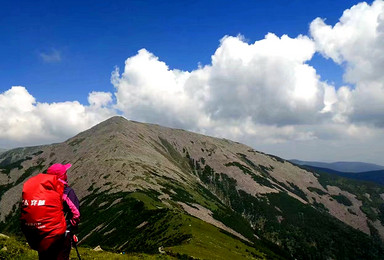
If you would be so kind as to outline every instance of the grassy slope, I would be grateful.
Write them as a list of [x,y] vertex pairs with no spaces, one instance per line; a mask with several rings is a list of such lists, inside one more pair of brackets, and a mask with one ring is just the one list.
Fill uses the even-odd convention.
[[261,245],[253,246],[227,234],[221,231],[217,228],[193,217],[185,216],[183,222],[190,227],[191,239],[186,243],[177,246],[165,248],[166,251],[174,255],[176,253],[182,256],[187,255],[194,258],[205,259],[284,259]]
[[[284,259],[273,252],[265,245],[260,242],[253,245],[243,241],[201,220],[185,214],[182,210],[165,208],[157,199],[154,191],[127,193],[119,193],[111,194],[97,192],[85,198],[82,204],[82,222],[79,228],[78,236],[81,240],[81,246],[91,248],[101,245],[103,249],[114,252],[144,253],[157,255],[159,247],[164,247],[167,255],[187,259],[191,256],[198,259],[225,259],[229,257],[233,259]],[[9,233],[18,233],[18,218],[13,216],[2,229]],[[82,254],[94,257],[96,253],[81,247]],[[33,251],[20,252],[19,255],[26,260]],[[107,256],[101,254],[101,258]]]
[[[167,252],[178,257],[193,256],[197,258],[214,259],[218,256],[222,258],[279,258],[265,244],[254,239],[254,234],[279,246],[275,252],[282,249],[297,258],[304,259],[309,257],[326,258],[351,259],[355,256],[361,259],[379,259],[384,253],[382,245],[373,243],[368,236],[349,227],[333,218],[323,211],[317,211],[312,207],[301,203],[284,193],[274,194],[256,198],[236,189],[236,181],[221,173],[216,173],[202,161],[196,162],[172,149],[172,145],[162,140],[163,145],[167,147],[169,159],[174,161],[183,171],[195,173],[209,189],[200,185],[184,187],[177,183],[164,180],[164,192],[172,198],[169,202],[174,209],[167,208],[157,198],[159,194],[150,190],[132,193],[101,193],[97,190],[92,190],[93,194],[82,200],[82,221],[79,231],[79,238],[85,238],[81,245],[92,248],[100,244],[104,249],[115,251],[157,253],[160,246],[164,246]],[[197,203],[211,210],[214,217],[256,243],[253,247],[198,219],[185,215],[178,207],[176,201],[181,201],[188,204]],[[338,178],[320,176],[320,180],[323,185],[336,185],[351,191],[363,200],[363,210],[373,219],[382,219],[382,211],[376,212],[370,206],[376,206],[381,190],[375,190],[373,197],[369,186],[353,185]],[[0,230],[11,233],[18,233],[18,214],[15,208],[16,215],[0,225]],[[248,174],[247,168],[256,166],[243,158],[248,167],[233,163],[227,167],[238,167]],[[268,169],[262,169],[266,177],[261,184],[268,186]],[[371,194],[371,200],[364,200],[364,192]],[[227,205],[225,205],[214,196],[213,192]],[[299,196],[301,190],[292,187]],[[243,215],[247,217],[248,221],[244,220]],[[88,249],[83,248],[85,255]],[[252,222],[253,229],[248,222]],[[19,167],[15,164],[11,167]]]
[[[175,201],[181,201],[188,204],[197,203],[221,215],[235,225],[230,226],[247,237],[254,241],[253,233],[249,225],[240,215],[232,216],[233,212],[224,205],[209,191],[200,185],[193,187],[186,186],[164,179],[162,184],[164,188],[163,192],[167,193],[172,199],[168,202],[172,205],[172,209],[165,206],[157,198],[159,194],[155,191],[150,190],[132,193],[117,193],[111,194],[92,189],[92,194],[82,200],[81,210],[82,214],[82,220],[78,234],[83,246],[94,247],[101,244],[105,250],[115,251],[157,253],[160,246],[166,247],[170,254],[178,256],[192,255],[197,258],[203,258],[214,259],[214,256],[230,257],[238,260],[244,256],[248,258],[277,258],[275,254],[264,245],[260,243],[256,245],[257,249],[245,244],[241,241],[200,220],[186,215]],[[21,235],[18,218],[20,212],[16,206],[11,214],[4,223],[0,223],[0,230],[4,232]],[[163,141],[169,151],[169,159],[175,162],[183,171],[191,171],[188,159],[171,149],[171,145]],[[9,165],[1,165],[2,171],[20,167],[21,161],[30,159],[27,157]],[[210,247],[214,241],[214,247]],[[20,251],[20,255],[26,255]],[[143,223],[147,223],[139,228]]]
[[[384,247],[382,242],[348,226],[327,213],[321,205],[317,205],[317,211],[313,206],[304,204],[282,192],[264,196],[254,197],[236,188],[236,180],[230,178],[224,174],[215,172],[206,164],[205,167],[196,167],[196,171],[202,181],[218,194],[222,194],[228,199],[233,210],[244,215],[254,226],[257,235],[275,244],[296,258],[303,259],[310,257],[321,259],[333,258],[340,259],[382,259],[384,254]],[[321,176],[320,180],[323,185],[332,183],[346,190],[355,189],[353,194],[361,194],[368,190],[350,182],[342,183],[339,178],[332,179]],[[231,219],[224,218],[222,212],[214,211],[214,216],[229,226],[233,227],[237,224]],[[373,204],[378,195],[378,190],[375,195],[371,197]],[[371,218],[380,218],[380,214]],[[372,210],[368,205],[366,211]],[[362,189],[357,192],[357,188]]]
[[[132,237],[131,241],[122,248],[119,247],[119,243],[113,247],[110,243],[111,237],[107,238],[103,237],[102,233],[95,234],[93,238],[83,243],[79,250],[83,259],[126,259],[124,255],[105,252],[96,252],[90,249],[97,244],[106,245],[102,247],[115,252],[129,252],[130,259],[172,259],[172,257],[189,259],[191,257],[199,259],[283,259],[264,247],[258,246],[257,249],[250,245],[228,234],[224,233],[217,228],[198,219],[187,215],[177,213],[174,215],[170,214],[165,218],[170,221],[159,220],[154,225],[161,231],[156,235],[156,229],[149,227],[153,234],[147,234],[147,231],[142,230],[143,236],[137,234]],[[0,243],[0,248],[7,247],[8,249],[7,254],[0,254],[0,259],[36,259],[36,253],[32,250],[24,243],[11,238],[6,240],[3,239]],[[182,234],[185,240],[179,241],[174,240],[164,248],[167,256],[155,254],[159,246],[166,244],[169,238],[181,238],[178,234]],[[143,244],[148,246],[153,255],[138,253],[144,249],[140,247]],[[72,252],[72,258],[77,259],[74,249]],[[161,230],[160,226],[166,226],[166,230]],[[130,231],[124,230],[126,236],[130,236],[126,233]],[[135,231],[131,230],[130,232],[134,234]],[[132,251],[138,251],[134,254]]]
[[[123,194],[104,194],[92,195],[84,200],[84,204],[91,204],[83,210],[83,219],[88,219],[80,227],[80,238],[92,233],[83,243],[92,247],[101,244],[110,250],[145,252],[156,253],[162,245],[169,254],[182,256],[186,255],[202,259],[222,259],[230,256],[234,259],[248,258],[271,259],[281,259],[264,245],[260,243],[255,246],[250,245],[221,231],[217,228],[199,219],[190,216],[176,209],[168,209],[153,197],[147,195],[152,193],[149,191],[145,194],[140,192]],[[113,207],[109,207],[116,199],[120,200]]]
[[[0,259],[9,260],[34,260],[38,258],[37,252],[29,248],[25,241],[21,239],[17,239],[14,237],[4,238],[6,237],[0,237]],[[78,248],[81,258],[85,260],[90,259],[99,260],[106,259],[133,259],[131,260],[140,259],[147,260],[158,259],[176,259],[175,257],[164,255],[157,254],[153,255],[140,253],[130,254],[119,254],[111,252],[103,251],[95,251],[90,248],[82,247]],[[75,249],[72,249],[70,259],[78,259]]]

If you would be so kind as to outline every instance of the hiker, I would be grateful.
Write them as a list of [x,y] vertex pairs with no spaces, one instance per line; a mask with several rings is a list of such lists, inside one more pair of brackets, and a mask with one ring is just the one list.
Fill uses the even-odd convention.
[[39,174],[26,181],[23,187],[21,210],[21,227],[31,248],[38,251],[39,255],[39,259],[69,259],[71,247],[73,232],[77,227],[80,221],[79,202],[74,190],[68,186],[67,179],[67,171],[71,166],[71,164],[54,164],[47,169],[47,174]]

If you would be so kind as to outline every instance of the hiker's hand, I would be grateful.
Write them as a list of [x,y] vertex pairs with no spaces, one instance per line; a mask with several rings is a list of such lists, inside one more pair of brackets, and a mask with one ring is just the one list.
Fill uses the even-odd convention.
[[77,243],[78,242],[78,238],[74,233],[73,235],[73,242]]
[[78,225],[79,219],[72,218],[70,221],[71,225],[74,227],[76,227]]

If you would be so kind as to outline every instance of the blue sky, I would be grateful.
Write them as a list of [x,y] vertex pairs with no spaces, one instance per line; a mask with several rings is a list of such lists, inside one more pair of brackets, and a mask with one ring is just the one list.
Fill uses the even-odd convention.
[[[57,102],[67,100],[78,100],[84,104],[89,91],[112,91],[113,87],[110,83],[110,74],[116,66],[123,66],[125,59],[136,54],[139,49],[145,48],[155,54],[170,67],[189,71],[197,68],[198,64],[209,64],[211,56],[219,45],[219,40],[226,35],[234,36],[241,34],[251,42],[262,39],[269,31],[279,36],[286,34],[294,38],[300,34],[308,34],[309,23],[317,17],[326,18],[331,25],[336,22],[344,10],[359,1],[339,1],[16,1],[3,4],[0,13],[1,20],[0,35],[2,35],[0,43],[0,91],[2,92],[14,85],[26,86],[39,102]],[[322,76],[330,81],[341,82],[341,72],[339,67],[317,55],[311,63],[317,64]],[[41,54],[53,54],[59,53],[60,59],[47,62],[42,59]]]
[[0,147],[9,148],[62,141],[116,114],[122,115],[129,119],[179,128],[242,142],[259,150],[286,158],[327,161],[361,161],[381,163],[384,150],[384,77],[381,69],[384,65],[384,1],[282,1],[33,1],[1,2],[0,18]]

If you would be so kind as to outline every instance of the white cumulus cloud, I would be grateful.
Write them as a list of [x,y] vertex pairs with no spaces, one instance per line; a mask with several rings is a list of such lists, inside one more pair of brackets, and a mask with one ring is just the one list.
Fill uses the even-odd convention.
[[169,69],[165,62],[161,61],[153,54],[144,49],[140,50],[136,56],[127,59],[121,76],[117,70],[112,74],[112,81],[116,89],[117,107],[124,112],[127,117],[178,127],[201,129],[210,129],[221,128],[222,124],[241,125],[249,119],[255,124],[276,125],[280,126],[307,123],[313,123],[325,116],[321,112],[325,107],[324,93],[326,84],[320,81],[315,69],[306,63],[315,52],[315,46],[312,40],[305,36],[299,36],[294,39],[284,35],[280,38],[273,34],[268,34],[264,39],[251,44],[245,42],[242,36],[234,37],[227,36],[222,39],[218,48],[212,58],[212,64],[202,67],[190,72]]
[[177,70],[170,70],[167,65],[145,49],[141,49],[137,55],[127,59],[125,63],[124,72],[120,75],[117,69],[112,75],[112,82],[116,88],[117,108],[121,110],[129,118],[135,118],[144,121],[158,123],[170,126],[181,127],[191,126],[197,122],[202,115],[196,105],[195,98],[187,93],[186,88],[186,81],[190,77],[190,73]]
[[0,147],[10,147],[40,144],[59,141],[72,136],[86,129],[115,114],[114,110],[100,106],[106,102],[105,96],[111,95],[107,93],[91,93],[89,98],[92,102],[89,106],[85,106],[76,101],[68,102],[70,101],[55,103],[44,103],[36,102],[35,98],[29,93],[25,87],[20,86],[16,86],[0,94]]
[[94,91],[89,94],[88,99],[89,104],[96,107],[107,107],[113,101],[112,98],[112,94],[108,92],[98,92]]
[[208,87],[208,98],[205,105],[206,112],[214,119],[243,119],[249,116],[256,123],[272,125],[283,125],[298,124],[315,120],[319,116],[318,112],[324,108],[324,84],[320,82],[315,69],[304,62],[310,60],[315,51],[314,43],[307,36],[299,36],[293,39],[285,35],[280,38],[273,34],[268,34],[264,39],[251,44],[245,43],[241,37],[226,37],[222,39],[220,46],[212,57],[212,65],[209,72],[210,74],[206,83]]
[[346,82],[352,84],[352,87],[345,87],[338,89],[339,104],[333,107],[337,119],[343,118],[352,122],[369,123],[379,127],[384,127],[384,73],[382,72],[384,65],[384,1],[380,0],[376,0],[370,5],[366,3],[360,3],[349,9],[345,10],[338,23],[333,26],[325,23],[326,21],[320,18],[315,19],[310,26],[310,31],[319,52],[346,68],[344,78]]
[[[66,101],[55,103],[37,102],[25,87],[14,87],[0,94],[0,147],[56,142],[72,136],[119,112],[129,119],[185,129],[240,141],[263,151],[291,158],[326,160],[362,160],[380,163],[384,145],[384,75],[382,71],[384,64],[384,1],[376,0],[372,4],[360,3],[346,10],[335,25],[327,25],[325,19],[317,18],[310,25],[310,36],[300,35],[294,38],[285,35],[279,36],[269,32],[263,39],[252,42],[246,41],[242,35],[222,37],[216,51],[212,54],[210,63],[191,71],[172,69],[159,57],[145,49],[139,50],[137,54],[126,59],[124,68],[112,72],[111,81],[115,88],[115,93],[103,92],[91,92],[88,97],[88,105],[81,104],[77,101]],[[317,51],[345,69],[344,86],[333,86],[326,82],[326,75],[318,75],[315,65],[308,64]]]

